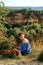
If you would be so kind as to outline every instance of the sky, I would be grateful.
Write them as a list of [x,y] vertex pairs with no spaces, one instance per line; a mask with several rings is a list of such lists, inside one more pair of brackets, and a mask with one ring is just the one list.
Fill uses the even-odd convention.
[[42,6],[43,8],[43,0],[1,0],[0,1],[3,1],[5,4],[5,6],[26,6],[37,7]]

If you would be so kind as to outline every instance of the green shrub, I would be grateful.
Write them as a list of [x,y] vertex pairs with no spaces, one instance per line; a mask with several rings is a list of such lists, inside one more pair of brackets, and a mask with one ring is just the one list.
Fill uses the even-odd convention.
[[43,62],[43,52],[42,50],[37,59],[37,60],[41,62]]
[[12,43],[9,39],[5,39],[5,40],[0,41],[0,50],[8,49],[12,49],[12,48],[14,44],[12,44]]

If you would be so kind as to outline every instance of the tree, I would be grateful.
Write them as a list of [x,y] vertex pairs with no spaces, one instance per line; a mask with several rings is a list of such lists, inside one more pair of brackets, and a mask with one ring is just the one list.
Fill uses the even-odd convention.
[[0,2],[0,7],[4,7],[5,5],[3,1]]

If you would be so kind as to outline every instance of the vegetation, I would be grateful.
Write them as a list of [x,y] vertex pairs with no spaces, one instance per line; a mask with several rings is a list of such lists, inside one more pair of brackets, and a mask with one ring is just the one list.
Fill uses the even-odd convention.
[[41,62],[43,62],[43,52],[42,50],[37,59],[37,60]]
[[[36,11],[29,9],[15,10],[14,8],[14,10],[6,8],[7,7],[4,7],[0,6],[0,53],[2,53],[2,51],[6,49],[7,50],[12,50],[13,46],[17,44],[20,44],[21,42],[18,38],[19,31],[20,32],[24,31],[22,32],[24,32],[26,36],[29,40],[31,44],[31,47],[32,45],[35,49],[34,45],[38,46],[42,44],[43,46],[43,10],[39,11]],[[0,3],[4,5],[3,6],[5,5],[3,4],[5,3],[1,2]]]

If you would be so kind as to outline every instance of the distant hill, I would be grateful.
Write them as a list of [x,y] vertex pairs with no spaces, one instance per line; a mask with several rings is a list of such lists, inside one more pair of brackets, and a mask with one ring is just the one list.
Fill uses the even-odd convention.
[[20,10],[23,9],[27,9],[38,10],[43,10],[43,7],[19,7],[9,6],[5,6],[8,8],[12,9],[16,9]]

